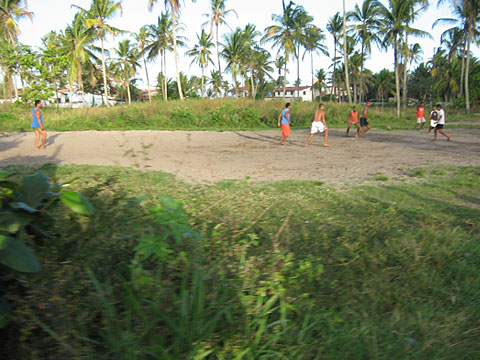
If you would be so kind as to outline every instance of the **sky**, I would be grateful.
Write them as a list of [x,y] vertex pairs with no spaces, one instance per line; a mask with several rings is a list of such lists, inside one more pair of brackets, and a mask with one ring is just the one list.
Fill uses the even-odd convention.
[[[41,47],[41,38],[52,30],[61,31],[71,22],[76,11],[71,5],[75,4],[86,9],[90,6],[91,0],[28,0],[28,9],[34,13],[33,22],[26,19],[20,22],[21,33],[19,38],[22,43],[33,46]],[[259,31],[263,32],[265,28],[273,24],[270,16],[282,13],[282,0],[226,0],[226,8],[235,10],[239,17],[231,12],[227,18],[228,26],[220,27],[220,36],[239,26],[243,28],[248,22],[254,24]],[[163,0],[159,0],[151,12],[147,9],[148,0],[122,0],[123,15],[110,20],[110,24],[120,29],[136,32],[144,25],[156,23],[157,16],[165,9]],[[437,0],[432,0],[429,9],[415,22],[414,27],[429,32],[434,39],[410,38],[410,42],[417,42],[422,46],[424,61],[428,61],[433,55],[436,48],[440,46],[440,35],[448,26],[438,26],[432,30],[432,24],[436,19],[453,17],[450,8],[446,5],[436,7]],[[198,0],[194,3],[190,0],[182,0],[181,20],[186,30],[182,35],[187,38],[188,48],[192,48],[202,27],[209,17],[203,15],[209,12],[210,0]],[[329,49],[331,58],[333,55],[333,39],[326,29],[327,20],[337,12],[342,13],[342,0],[298,0],[294,3],[303,6],[308,13],[314,17],[314,23],[324,31],[327,38],[325,43]],[[381,51],[374,48],[370,58],[366,62],[365,67],[375,72],[385,68],[393,70],[393,50]],[[179,58],[180,70],[190,75],[200,75],[200,70],[197,65],[191,63],[192,59],[184,54],[187,49],[179,49]],[[311,68],[309,56],[300,65],[300,78],[303,84],[309,84],[311,80]],[[314,59],[314,70],[323,69],[328,72],[331,61],[326,55],[316,55]],[[147,65],[152,84],[160,70],[160,60]],[[173,78],[175,74],[174,58],[170,53],[167,59],[167,75]],[[296,63],[290,62],[288,66],[289,72],[287,79],[291,85],[296,79]],[[107,47],[113,48],[121,40],[127,37],[123,35],[108,40]],[[361,4],[364,0],[345,0],[347,11],[352,10],[356,4]],[[146,88],[144,69],[140,68],[136,76],[144,82],[138,85],[142,88]],[[472,50],[475,56],[479,56],[480,50],[476,46]],[[278,49],[274,49],[270,51],[274,59]],[[215,50],[212,49],[214,59],[216,59]],[[214,69],[211,65],[207,73]],[[381,0],[385,5],[387,0]],[[269,50],[271,46],[265,45]],[[211,29],[206,25],[206,30]]]

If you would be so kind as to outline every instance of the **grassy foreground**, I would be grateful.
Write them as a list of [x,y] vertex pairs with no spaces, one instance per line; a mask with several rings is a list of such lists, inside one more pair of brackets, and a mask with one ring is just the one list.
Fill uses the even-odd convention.
[[[14,312],[8,327],[0,331],[0,359],[417,359],[474,359],[480,357],[480,207],[480,168],[441,168],[413,171],[411,184],[375,184],[339,190],[319,182],[296,181],[253,183],[246,180],[194,186],[175,181],[169,174],[110,167],[58,167],[47,165],[40,168],[44,173],[61,181],[79,176],[73,187],[91,199],[97,213],[90,218],[58,210],[52,239],[47,239],[41,244],[30,244],[42,262],[43,270],[39,275],[21,277],[6,290]],[[13,167],[20,173],[32,172],[26,167]]]
[[[272,128],[276,128],[278,115],[285,105],[280,101],[263,101],[220,99],[210,100],[200,99],[182,102],[178,101],[139,103],[111,108],[62,109],[58,110],[51,108],[44,109],[45,126],[48,131],[100,130],[212,130],[254,130]],[[389,126],[392,130],[407,129],[413,129],[415,122],[415,109],[409,108],[407,113],[400,119],[396,118],[395,109],[391,107],[382,108],[378,105],[372,107],[370,112],[371,118],[371,123],[374,128],[386,130]],[[0,105],[0,131],[4,132],[23,131],[30,131],[31,121],[31,111],[30,107]],[[293,124],[293,128],[305,128],[310,126],[313,113],[318,108],[318,104],[307,102],[293,103],[291,112]],[[346,127],[347,117],[352,107],[347,104],[326,103],[326,117],[328,126],[334,128],[341,128]],[[459,122],[468,122],[471,124],[462,126],[480,126],[480,118],[476,115],[466,116],[464,111],[447,110],[449,126]],[[359,105],[357,110],[362,111],[363,106]]]

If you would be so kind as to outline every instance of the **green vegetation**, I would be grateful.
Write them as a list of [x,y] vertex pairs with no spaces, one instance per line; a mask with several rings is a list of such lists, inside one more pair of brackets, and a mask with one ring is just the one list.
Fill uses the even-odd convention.
[[[103,95],[103,102],[108,107],[113,99],[129,103],[141,99],[151,101],[151,93],[143,93],[135,86],[142,61],[145,73],[146,89],[156,86],[159,98],[170,99],[225,97],[234,87],[235,97],[245,96],[252,99],[264,99],[268,94],[287,86],[293,62],[296,62],[296,80],[289,83],[298,88],[288,94],[290,98],[300,98],[300,84],[306,84],[318,90],[317,95],[339,102],[359,103],[367,100],[396,98],[396,117],[400,119],[412,99],[429,103],[442,102],[464,108],[469,115],[480,99],[480,62],[473,55],[471,45],[479,42],[478,24],[480,9],[479,0],[438,0],[438,6],[448,6],[452,17],[431,19],[432,12],[427,12],[434,2],[426,0],[364,0],[348,10],[343,3],[343,17],[338,11],[321,25],[304,6],[291,1],[271,6],[271,25],[259,30],[255,24],[246,23],[219,35],[221,25],[229,25],[226,15],[237,11],[227,8],[227,0],[211,0],[202,4],[208,20],[201,28],[191,29],[188,21],[182,21],[181,7],[190,6],[178,0],[164,0],[165,12],[156,6],[157,0],[144,1],[144,10],[158,11],[157,24],[144,24],[138,29],[118,29],[109,25],[110,20],[123,14],[121,2],[114,0],[91,0],[89,8],[74,6],[78,11],[65,29],[44,34],[40,49],[19,42],[20,19],[34,19],[26,0],[1,0],[0,5],[0,70],[3,75],[2,97],[12,102],[31,102],[36,99],[58,104],[57,89],[67,88],[70,103],[91,105],[90,94]],[[411,42],[414,38],[431,37],[429,31],[415,28],[421,17],[438,25],[450,25],[430,47],[437,49],[430,59],[423,59],[421,44]],[[375,73],[364,67],[376,44],[380,50],[393,53],[394,71],[384,68]],[[181,47],[190,47],[195,31],[198,43],[185,50],[184,55],[191,56],[201,69],[201,77],[180,72]],[[160,62],[161,71],[153,76],[158,84],[150,83],[146,59]],[[309,53],[311,78],[301,81],[300,76],[300,62]],[[115,44],[112,52],[105,52],[105,41],[121,32],[127,37]],[[168,79],[166,57],[172,51],[174,56],[176,79]],[[332,58],[332,64],[327,68],[315,69],[319,54]],[[333,38],[334,46],[331,50],[325,45],[326,29]],[[22,80],[22,94],[16,81],[19,76]],[[218,60],[214,65],[213,46]],[[187,30],[190,40],[182,34]]]
[[478,300],[480,296],[478,269],[480,265],[480,167],[424,169],[420,176],[409,178],[410,184],[377,183],[338,190],[321,182],[295,181],[275,182],[224,181],[209,185],[188,185],[174,180],[172,176],[157,172],[139,172],[126,168],[46,165],[38,169],[11,167],[19,174],[40,170],[57,182],[74,177],[81,177],[71,186],[91,200],[96,212],[88,217],[53,209],[49,213],[56,220],[48,230],[52,237],[32,246],[43,266],[40,275],[23,275],[10,283],[7,292],[13,310],[9,325],[1,331],[0,358],[5,359],[152,359],[347,359],[351,358],[420,359],[472,359],[480,357]]
[[[233,100],[224,99],[208,100],[202,99],[192,100],[186,102],[174,101],[165,102],[157,101],[150,103],[139,103],[128,106],[120,106],[112,108],[57,109],[51,108],[43,109],[45,124],[47,131],[105,130],[139,130],[143,129],[162,130],[246,130],[276,128],[278,115],[284,106],[284,102],[274,101]],[[405,130],[413,128],[415,121],[415,109],[410,109],[409,115],[397,120],[392,107],[372,106],[370,111],[371,123],[374,128],[385,130],[389,127],[395,130]],[[31,120],[31,109],[23,106],[15,105],[2,105],[0,111],[0,131],[6,132],[30,130]],[[293,128],[306,128],[310,126],[313,113],[317,108],[319,104],[306,102],[295,102],[291,109]],[[332,128],[344,128],[351,106],[347,104],[326,103],[326,117],[328,126]],[[477,115],[466,116],[463,111],[449,110],[447,121],[450,126],[458,122],[468,121],[470,127],[480,124],[480,119]],[[363,107],[359,106],[360,112]]]
[[[28,273],[36,273],[40,271],[40,265],[35,255],[25,244],[32,238],[38,241],[48,238],[48,234],[43,229],[51,224],[51,218],[46,214],[48,209],[56,206],[59,201],[75,212],[82,214],[89,215],[93,214],[93,209],[88,201],[80,194],[70,191],[63,191],[63,188],[69,186],[71,181],[67,183],[51,185],[43,174],[25,175],[20,183],[12,180],[14,173],[10,172],[0,172],[0,284],[3,285],[3,281],[12,279],[16,271]],[[0,329],[6,325],[9,317],[10,307],[0,292]]]

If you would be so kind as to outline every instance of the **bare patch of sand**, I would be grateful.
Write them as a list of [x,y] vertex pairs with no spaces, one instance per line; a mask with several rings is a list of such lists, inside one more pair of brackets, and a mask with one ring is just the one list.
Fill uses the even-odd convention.
[[357,141],[353,136],[346,138],[343,130],[331,130],[329,140],[330,148],[323,147],[323,135],[316,135],[308,148],[303,147],[309,134],[307,130],[294,130],[289,140],[290,146],[280,146],[280,131],[241,132],[181,131],[113,131],[105,132],[93,131],[48,133],[47,149],[36,152],[34,148],[34,133],[16,133],[0,137],[0,165],[15,164],[39,164],[46,163],[131,166],[138,163],[143,168],[165,171],[191,183],[211,182],[225,179],[278,180],[314,180],[340,184],[362,181],[379,172],[392,179],[404,176],[406,169],[439,165],[467,165],[480,166],[480,129],[449,129],[445,132],[453,136],[449,143],[441,134],[436,142],[431,142],[433,136],[425,131],[413,131],[387,132],[371,131]]

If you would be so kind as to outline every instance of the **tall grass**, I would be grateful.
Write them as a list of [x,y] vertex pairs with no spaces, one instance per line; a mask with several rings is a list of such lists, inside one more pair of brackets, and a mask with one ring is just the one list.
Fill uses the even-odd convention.
[[1,359],[53,358],[84,359],[400,359],[474,359],[479,357],[480,314],[478,310],[480,253],[480,169],[447,167],[411,172],[409,183],[376,182],[340,191],[319,182],[299,181],[272,182],[224,181],[216,184],[191,186],[174,180],[171,176],[156,172],[139,172],[129,169],[85,166],[73,167],[44,166],[41,170],[58,179],[80,176],[74,188],[89,197],[96,209],[96,215],[88,220],[73,214],[52,213],[56,220],[49,239],[42,244],[32,244],[42,261],[43,273],[12,285],[10,303],[15,304],[13,320],[1,333],[4,344],[0,349]]
[[[276,128],[278,115],[284,106],[282,101],[260,101],[227,99],[197,100],[192,99],[184,102],[177,101],[141,103],[110,108],[62,109],[57,110],[53,108],[44,109],[44,117],[46,129],[52,131],[97,130],[138,130],[142,129],[163,130],[244,130]],[[385,129],[389,127],[393,129],[410,129],[415,124],[415,112],[412,108],[400,119],[396,118],[393,108],[388,107],[374,106],[370,111],[371,123],[374,128]],[[4,104],[0,106],[0,131],[6,132],[19,131],[29,131],[31,123],[31,112],[29,108],[14,105],[10,106]],[[310,126],[312,116],[319,104],[307,102],[295,102],[291,109],[293,128],[304,128]],[[351,108],[349,104],[326,103],[326,117],[328,125],[333,128],[344,127]],[[467,121],[479,122],[478,116],[472,115],[468,117],[459,111],[448,110],[448,122]],[[359,112],[363,107],[359,105]]]

